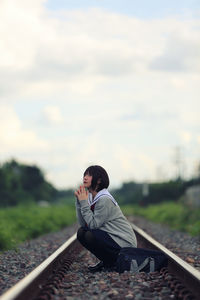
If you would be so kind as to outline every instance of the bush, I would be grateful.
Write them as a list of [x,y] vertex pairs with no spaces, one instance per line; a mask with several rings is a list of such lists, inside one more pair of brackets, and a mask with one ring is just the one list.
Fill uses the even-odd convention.
[[125,215],[138,215],[146,218],[154,222],[158,223],[162,223],[167,225],[173,229],[184,231],[190,234],[195,236],[200,235],[200,209],[192,209],[185,206],[179,203],[169,202],[154,205],[150,205],[144,208],[136,205],[132,206],[123,206],[122,209]]
[[34,204],[27,206],[19,206],[10,208],[0,209],[0,217],[1,221],[0,232],[0,250],[5,250],[11,248],[16,247],[16,245],[26,240],[34,238],[46,233],[56,231],[69,225],[75,223],[76,219],[75,209],[74,206],[68,205],[54,205],[46,207],[40,207]]

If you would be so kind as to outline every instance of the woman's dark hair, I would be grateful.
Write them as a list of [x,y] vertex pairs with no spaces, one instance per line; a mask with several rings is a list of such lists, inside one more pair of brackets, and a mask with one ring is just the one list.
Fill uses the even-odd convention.
[[109,184],[109,177],[106,171],[103,167],[96,165],[95,165],[87,168],[84,173],[84,177],[87,173],[88,174],[91,176],[92,176],[91,188],[94,190],[96,190],[98,192],[103,189],[106,188],[108,188]]

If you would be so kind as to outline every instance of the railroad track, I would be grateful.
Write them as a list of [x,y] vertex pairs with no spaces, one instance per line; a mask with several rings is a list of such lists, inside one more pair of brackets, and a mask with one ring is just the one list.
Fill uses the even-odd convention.
[[[81,251],[85,251],[76,239],[76,233],[70,239],[34,270],[28,275],[11,288],[0,297],[0,300],[30,300],[35,299],[39,300],[54,299],[59,299],[59,289],[62,284],[63,286],[63,281],[69,280],[65,285],[65,289],[69,289],[73,284],[69,279],[77,278],[71,275],[67,277],[66,275]],[[162,281],[167,282],[167,284],[171,290],[171,295],[174,295],[173,299],[196,300],[200,300],[200,272],[184,261],[179,257],[149,236],[148,234],[133,224],[132,225],[138,240],[138,247],[162,250],[168,257],[168,268],[162,269],[160,273],[154,275],[158,277],[161,273]],[[109,294],[109,298],[117,299],[124,299],[121,294],[122,298],[115,292]],[[127,299],[135,299],[133,295],[129,292]],[[157,284],[156,289],[157,290],[161,289],[161,284]],[[128,278],[126,273],[123,279]],[[87,285],[83,288],[87,291]],[[67,296],[61,299],[68,299]],[[97,297],[93,299],[98,299],[98,294]],[[146,299],[145,298],[137,298],[139,299]],[[150,298],[153,299],[154,295]]]

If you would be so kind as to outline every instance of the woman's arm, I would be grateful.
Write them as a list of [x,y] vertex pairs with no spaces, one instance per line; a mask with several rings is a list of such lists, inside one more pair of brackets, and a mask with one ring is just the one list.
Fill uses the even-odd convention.
[[108,219],[110,209],[109,208],[110,205],[113,205],[109,198],[103,197],[95,204],[94,213],[91,211],[90,206],[89,206],[87,201],[85,200],[80,201],[81,213],[82,216],[85,221],[90,229],[97,229],[101,227]]
[[74,192],[76,199],[76,213],[78,221],[78,222],[81,226],[85,226],[86,224],[86,223],[83,217],[81,212],[81,208],[80,204],[81,200],[86,199],[84,200],[88,199],[88,190],[87,192],[82,184],[79,189],[75,191],[75,194]]
[[81,226],[85,226],[86,224],[86,223],[82,216],[81,211],[81,207],[79,202],[77,198],[75,203],[76,207],[76,214],[78,222],[80,225]]
[[83,185],[75,192],[75,196],[77,197],[78,202],[80,206],[80,211],[81,216],[84,220],[90,229],[97,229],[101,227],[103,223],[107,221],[110,209],[109,210],[109,206],[111,203],[110,199],[106,197],[102,197],[99,201],[96,202],[94,212],[92,212],[88,203],[88,192]]

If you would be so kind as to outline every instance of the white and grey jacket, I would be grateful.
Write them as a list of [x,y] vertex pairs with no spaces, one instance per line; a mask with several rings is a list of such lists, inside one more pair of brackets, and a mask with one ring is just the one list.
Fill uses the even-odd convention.
[[91,210],[89,204],[87,200],[78,201],[76,198],[76,209],[77,217],[78,221],[81,226],[87,226],[91,229],[100,229],[108,233],[115,242],[121,247],[137,247],[137,242],[135,234],[130,224],[126,218],[123,214],[119,206],[114,203],[108,195],[103,195],[95,204],[94,211]]

